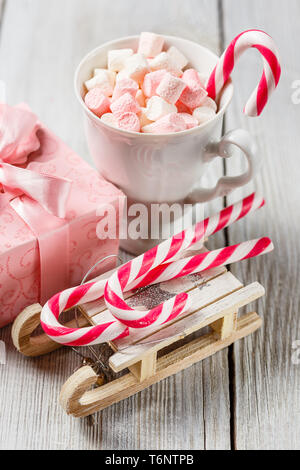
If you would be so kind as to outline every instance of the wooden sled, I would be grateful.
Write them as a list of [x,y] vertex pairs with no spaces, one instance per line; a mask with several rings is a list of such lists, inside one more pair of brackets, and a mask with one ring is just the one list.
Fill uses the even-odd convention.
[[[257,282],[245,286],[225,268],[216,268],[206,272],[171,281],[126,293],[129,305],[150,308],[180,292],[190,292],[193,306],[191,312],[163,326],[131,331],[130,336],[109,344],[112,350],[112,354],[109,359],[109,368],[114,373],[127,372],[123,375],[99,386],[103,382],[92,367],[88,365],[81,367],[65,382],[60,395],[60,403],[67,413],[76,417],[88,416],[124,399],[175,373],[179,372],[195,363],[212,355],[258,329],[262,323],[260,317],[254,312],[239,315],[240,309],[264,295],[264,288]],[[15,321],[12,332],[13,342],[19,351],[28,356],[36,356],[48,353],[60,347],[45,335],[35,336],[31,335],[39,323],[41,306],[37,304],[24,310]],[[79,320],[81,326],[89,324],[95,325],[107,315],[104,300],[79,306],[83,317]],[[203,329],[208,330],[201,334]]]

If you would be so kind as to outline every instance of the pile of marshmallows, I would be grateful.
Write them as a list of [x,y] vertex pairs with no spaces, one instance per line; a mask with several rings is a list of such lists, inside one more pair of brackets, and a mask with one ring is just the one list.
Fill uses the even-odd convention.
[[200,125],[214,117],[217,111],[217,106],[214,100],[208,97],[205,88],[206,77],[193,68],[182,70],[188,65],[188,59],[173,45],[167,52],[163,52],[164,40],[161,36],[148,32],[143,32],[140,37],[138,50],[136,54],[132,49],[124,49],[112,50],[108,52],[108,69],[95,69],[93,78],[85,82],[87,92],[85,96],[85,105],[106,124],[129,131],[157,134],[163,134],[184,131]]

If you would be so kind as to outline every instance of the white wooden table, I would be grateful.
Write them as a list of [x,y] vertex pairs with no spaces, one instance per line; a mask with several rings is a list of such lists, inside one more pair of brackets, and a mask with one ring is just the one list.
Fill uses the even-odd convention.
[[[299,33],[300,2],[296,0],[281,1],[237,0],[113,0],[0,0],[2,11],[0,27],[0,78],[7,82],[9,104],[27,101],[43,121],[85,158],[89,159],[82,131],[80,111],[73,94],[72,80],[75,67],[85,53],[105,41],[146,30],[181,36],[202,43],[218,53],[238,32],[252,27],[264,29],[276,39],[282,55],[283,73],[281,84],[271,103],[259,119],[249,119],[242,115],[243,104],[259,75],[259,58],[251,51],[243,57],[234,76],[236,86],[234,100],[227,114],[225,126],[227,130],[237,127],[247,128],[256,138],[264,165],[254,183],[230,196],[229,201],[236,200],[256,188],[264,193],[268,206],[255,217],[240,222],[213,240],[215,247],[264,235],[272,236],[276,248],[274,254],[233,266],[232,271],[246,283],[258,280],[266,287],[267,297],[256,305],[265,322],[261,331],[220,353],[98,414],[93,426],[86,420],[76,420],[65,415],[58,404],[57,397],[62,384],[78,364],[78,357],[70,350],[63,349],[43,358],[27,359],[18,354],[10,342],[10,326],[0,331],[0,337],[7,344],[7,364],[0,366],[0,449],[300,449],[300,365],[296,364],[293,343],[300,338],[299,256],[300,252],[299,200],[300,196],[300,106],[292,103],[292,83],[300,77],[300,51],[296,44]],[[223,168],[221,162],[217,162],[216,172],[238,172],[240,163],[234,159]],[[216,201],[213,206],[221,208],[223,201]]]

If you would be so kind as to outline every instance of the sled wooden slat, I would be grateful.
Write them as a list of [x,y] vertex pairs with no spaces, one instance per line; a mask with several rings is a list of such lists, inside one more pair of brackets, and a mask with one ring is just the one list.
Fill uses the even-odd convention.
[[[254,283],[244,288],[240,289],[227,295],[219,300],[195,312],[188,315],[174,323],[170,326],[160,330],[143,340],[149,343],[144,345],[139,342],[133,344],[120,352],[116,352],[110,359],[110,366],[116,373],[137,362],[148,354],[162,349],[171,344],[182,339],[196,331],[210,325],[220,319],[234,314],[237,310],[260,297],[264,294],[264,289],[258,283]],[[233,325],[231,331],[233,330]]]

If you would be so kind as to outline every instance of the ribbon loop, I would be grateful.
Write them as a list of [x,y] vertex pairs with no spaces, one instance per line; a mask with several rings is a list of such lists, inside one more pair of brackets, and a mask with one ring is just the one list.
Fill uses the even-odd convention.
[[[0,163],[0,183],[2,184],[4,191],[11,195],[11,199],[20,196],[24,194],[37,202],[49,213],[60,218],[65,218],[66,214],[66,206],[72,184],[70,180],[64,178],[60,178],[38,173],[34,171],[21,168],[5,163]],[[5,199],[7,202],[7,195]]]

